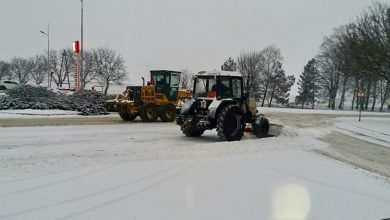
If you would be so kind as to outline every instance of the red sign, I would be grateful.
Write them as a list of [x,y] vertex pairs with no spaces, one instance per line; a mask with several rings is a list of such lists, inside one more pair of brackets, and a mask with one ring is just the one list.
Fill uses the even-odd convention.
[[80,45],[79,41],[75,41],[73,44],[73,51],[78,54],[79,52],[80,54]]

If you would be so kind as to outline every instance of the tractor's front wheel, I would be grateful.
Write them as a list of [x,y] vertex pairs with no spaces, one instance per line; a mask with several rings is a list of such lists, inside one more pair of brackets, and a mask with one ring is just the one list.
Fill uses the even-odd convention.
[[175,118],[176,113],[176,109],[175,106],[171,104],[168,104],[163,106],[162,105],[160,113],[160,117],[163,122],[173,122]]
[[141,110],[141,114],[140,115],[143,122],[154,122],[156,121],[158,117],[158,113],[157,106],[155,104],[151,103],[148,103],[150,104],[146,104]]
[[224,107],[220,113],[219,113],[217,121],[217,130],[220,140],[225,141],[239,141],[242,137],[244,133],[245,125],[245,123],[242,111],[238,105],[229,105],[225,107]]
[[135,114],[133,114],[125,112],[119,112],[119,114],[122,119],[122,120],[127,121],[132,121],[138,116]]
[[257,117],[252,126],[253,128],[254,135],[259,138],[267,137],[269,132],[270,127],[269,120],[266,118],[262,116],[258,117],[258,119]]
[[191,120],[187,120],[181,125],[181,129],[184,134],[188,137],[199,137],[204,133],[205,129],[199,128],[199,127],[195,121]]

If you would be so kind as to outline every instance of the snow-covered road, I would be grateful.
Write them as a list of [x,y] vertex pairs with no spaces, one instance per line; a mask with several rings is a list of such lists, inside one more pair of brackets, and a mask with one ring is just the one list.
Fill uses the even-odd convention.
[[326,128],[307,128],[301,129],[287,125],[280,136],[275,138],[257,139],[248,134],[239,142],[219,142],[214,130],[207,132],[200,138],[187,138],[182,135],[178,126],[170,123],[128,123],[113,125],[60,126],[0,128],[0,219],[163,219],[347,219],[382,219],[390,217],[390,185],[385,177],[327,158],[312,151],[327,148],[327,144],[315,139],[328,132]]

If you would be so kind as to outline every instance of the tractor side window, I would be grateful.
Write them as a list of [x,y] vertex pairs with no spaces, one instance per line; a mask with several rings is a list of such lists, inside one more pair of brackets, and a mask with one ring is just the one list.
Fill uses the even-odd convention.
[[221,79],[220,84],[220,93],[222,93],[218,96],[221,96],[223,98],[232,98],[232,91],[230,87],[230,79],[228,78],[226,79]]
[[179,76],[177,75],[171,75],[171,86],[174,87],[178,87],[179,85]]
[[233,98],[240,98],[242,97],[241,90],[241,80],[237,79],[233,79],[232,82],[232,86]]

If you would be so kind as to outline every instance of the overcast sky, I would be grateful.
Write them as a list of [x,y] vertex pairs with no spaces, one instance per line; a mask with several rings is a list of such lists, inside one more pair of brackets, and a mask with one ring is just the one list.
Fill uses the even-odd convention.
[[[125,58],[131,83],[139,83],[141,75],[148,76],[149,69],[165,69],[180,70],[184,68],[195,71],[219,69],[221,64],[230,56],[237,57],[243,50],[260,50],[271,44],[281,49],[287,74],[299,75],[307,61],[316,54],[324,36],[331,33],[333,28],[353,20],[363,9],[371,4],[371,0],[136,0],[84,0],[84,49],[103,46],[115,49]],[[51,49],[71,48],[73,41],[80,39],[80,0],[0,0],[0,60],[9,60],[14,56],[26,57],[44,52],[47,47],[47,38],[38,31],[47,31],[47,23],[50,22]]]

